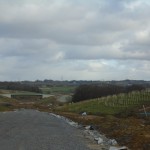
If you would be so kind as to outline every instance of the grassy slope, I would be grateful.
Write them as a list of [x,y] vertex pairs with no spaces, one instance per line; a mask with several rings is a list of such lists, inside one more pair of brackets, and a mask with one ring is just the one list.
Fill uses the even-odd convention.
[[76,87],[74,86],[56,86],[52,87],[45,87],[41,88],[42,92],[42,93],[47,94],[68,94],[73,93]]
[[127,94],[121,94],[113,96],[103,97],[105,98],[94,99],[77,103],[72,104],[64,106],[61,108],[59,109],[62,111],[67,111],[80,113],[85,111],[92,114],[109,114],[114,115],[123,112],[127,112],[133,109],[143,105],[143,104],[148,105],[150,105],[150,92],[146,91],[141,91],[143,92],[134,92]]

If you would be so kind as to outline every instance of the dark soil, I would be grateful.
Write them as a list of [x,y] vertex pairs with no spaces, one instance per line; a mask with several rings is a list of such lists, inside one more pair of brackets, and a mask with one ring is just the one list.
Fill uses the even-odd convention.
[[112,116],[95,116],[91,115],[83,116],[79,114],[69,113],[66,113],[62,112],[57,114],[64,116],[77,122],[83,125],[92,125],[100,132],[104,134],[109,138],[115,138],[119,144],[123,146],[124,145],[128,147],[132,150],[149,150],[150,148],[150,126],[149,121],[150,123],[150,118],[140,119],[142,118],[133,117],[123,118],[119,118]]

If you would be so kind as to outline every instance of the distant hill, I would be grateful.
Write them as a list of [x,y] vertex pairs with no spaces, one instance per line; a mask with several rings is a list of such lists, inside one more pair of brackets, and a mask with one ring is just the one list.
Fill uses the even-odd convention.
[[66,87],[66,85],[71,86],[77,86],[87,84],[85,85],[92,84],[99,85],[108,84],[117,85],[126,86],[135,84],[138,85],[143,85],[147,87],[150,87],[150,81],[138,80],[122,80],[118,81],[114,80],[110,81],[97,81],[99,80],[95,81],[81,80],[62,81],[52,80],[46,80],[48,79],[45,80],[41,81],[43,80],[29,81],[21,81],[21,83],[29,85],[33,85],[42,86],[46,85],[47,86],[61,86],[65,85]]
[[71,86],[88,85],[115,85],[124,86],[137,85],[141,85],[145,87],[150,87],[150,81],[138,80],[122,80],[118,81],[114,80],[110,81],[100,81],[96,80],[98,81],[80,80],[63,81],[51,80],[47,80],[46,78],[46,80],[26,81],[10,82],[6,81],[8,82],[0,82],[0,89],[2,89],[2,88],[7,86],[7,89],[15,88],[17,87],[27,89],[34,90],[38,90],[36,91],[40,90],[36,87],[43,87],[60,86]]

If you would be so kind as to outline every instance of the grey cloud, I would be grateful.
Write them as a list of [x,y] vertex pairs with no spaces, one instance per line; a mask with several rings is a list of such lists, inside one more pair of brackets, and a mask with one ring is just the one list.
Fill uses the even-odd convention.
[[[137,22],[132,21],[129,17],[127,18],[121,16],[119,11],[116,15],[116,13],[107,14],[107,10],[101,10],[97,7],[94,9],[89,6],[83,4],[81,5],[75,5],[76,7],[69,3],[69,1],[63,1],[66,3],[61,3],[58,5],[50,2],[45,4],[41,6],[36,4],[31,1],[31,6],[29,5],[15,8],[18,9],[18,12],[12,13],[15,10],[9,5],[7,11],[1,14],[9,14],[8,21],[2,20],[1,27],[3,36],[8,36],[21,38],[25,37],[32,38],[50,38],[54,40],[59,43],[65,43],[70,44],[68,43],[82,44],[80,43],[86,44],[90,43],[95,44],[101,44],[101,39],[97,38],[97,34],[106,37],[113,36],[119,31],[125,34],[120,30],[132,30],[137,28]],[[104,8],[106,7],[104,4],[108,4],[114,9],[118,10],[117,5],[123,5],[122,2],[117,2],[113,0],[113,2],[109,1],[103,2]],[[123,13],[128,13],[128,10]],[[63,38],[65,33],[65,39]]]
[[45,56],[49,55],[48,56],[52,57],[53,55],[54,54],[58,52],[57,48],[58,46],[53,41],[45,39],[22,39],[24,40],[16,39],[12,39],[8,38],[10,39],[0,39],[0,47],[1,47],[0,51],[1,55],[6,56],[25,56],[23,57],[30,56],[37,56],[39,55],[40,57],[44,55]]
[[[54,78],[59,78],[60,74],[63,74],[68,71],[69,73],[65,77],[71,79],[75,78],[100,79],[106,77],[109,79],[111,75],[115,79],[119,78],[116,72],[118,72],[122,78],[126,78],[129,71],[136,78],[140,78],[141,72],[145,72],[144,78],[148,79],[149,72],[145,69],[149,67],[150,53],[149,47],[150,29],[150,20],[149,16],[150,10],[150,3],[145,0],[119,0],[121,1],[115,0],[95,0],[91,1],[87,0],[57,0],[59,1],[51,0],[21,0],[23,1],[16,0],[12,1],[8,0],[4,1],[0,0],[0,53],[1,63],[7,64],[5,69],[2,64],[0,74],[10,74],[11,68],[15,68],[18,73],[18,76],[24,76],[25,72],[27,78],[41,78],[51,77]],[[143,64],[140,70],[136,69],[140,63]],[[135,65],[131,67],[128,61],[134,62]],[[100,71],[104,74],[99,78]],[[109,60],[115,60],[114,65],[113,62]],[[81,77],[77,74],[82,74],[82,77]],[[125,64],[121,63],[122,59]],[[13,78],[17,75],[14,73]],[[8,63],[9,61],[13,63]]]

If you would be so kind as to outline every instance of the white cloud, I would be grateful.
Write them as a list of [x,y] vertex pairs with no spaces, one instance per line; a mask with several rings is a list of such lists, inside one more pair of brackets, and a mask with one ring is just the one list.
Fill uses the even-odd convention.
[[150,10],[150,3],[145,0],[125,0],[121,1],[115,0],[92,0],[94,1],[86,0],[57,0],[21,0],[23,1],[16,0],[12,1],[8,0],[4,1],[0,0],[0,57],[1,59],[0,80],[13,80],[14,78],[27,79],[42,79],[46,78],[59,79],[62,74],[67,79],[124,79],[128,77],[138,79],[149,79],[150,74],[148,70],[150,58],[149,42],[150,36],[150,20],[149,16]]

